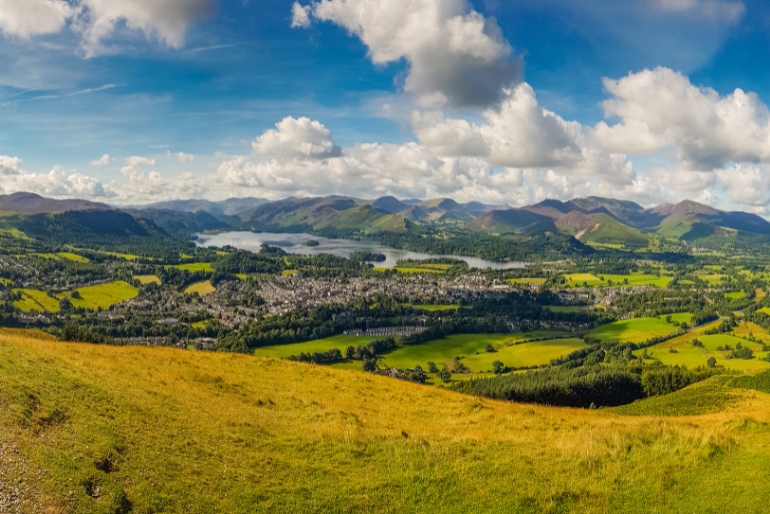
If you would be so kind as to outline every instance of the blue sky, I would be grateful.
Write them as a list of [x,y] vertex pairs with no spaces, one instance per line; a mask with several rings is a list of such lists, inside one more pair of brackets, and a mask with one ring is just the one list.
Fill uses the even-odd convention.
[[[123,205],[181,197],[261,196],[275,199],[295,194],[442,196],[516,205],[540,200],[594,194],[627,198],[648,204],[692,198],[722,206],[767,214],[770,197],[766,161],[770,159],[770,129],[765,104],[770,97],[770,71],[760,64],[769,58],[770,8],[756,0],[630,0],[625,2],[552,0],[395,0],[382,4],[360,0],[287,1],[125,0],[116,7],[114,0],[0,0],[0,173],[10,177],[0,185],[6,192],[22,188],[54,196],[84,196]],[[735,96],[736,87],[757,96]],[[610,88],[604,78],[622,81]]]

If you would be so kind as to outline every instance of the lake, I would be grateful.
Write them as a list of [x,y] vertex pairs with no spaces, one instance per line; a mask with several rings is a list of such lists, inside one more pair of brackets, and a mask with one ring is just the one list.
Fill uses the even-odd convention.
[[[227,232],[213,235],[205,234],[198,234],[198,245],[204,247],[217,247],[230,246],[240,249],[258,252],[263,244],[278,247],[289,253],[306,255],[329,254],[347,258],[354,252],[380,253],[386,256],[386,261],[374,263],[376,267],[391,268],[395,267],[398,260],[405,259],[421,260],[433,258],[449,258],[465,261],[471,268],[504,270],[525,268],[528,264],[516,262],[499,263],[471,257],[448,255],[438,255],[408,251],[390,248],[376,243],[356,241],[343,239],[330,239],[307,234],[283,233]],[[318,241],[319,245],[311,247],[305,244],[310,240]]]

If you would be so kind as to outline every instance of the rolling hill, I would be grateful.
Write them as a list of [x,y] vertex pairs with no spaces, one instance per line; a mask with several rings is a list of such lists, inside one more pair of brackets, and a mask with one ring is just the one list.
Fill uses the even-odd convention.
[[22,192],[19,192],[8,195],[0,195],[0,212],[23,214],[50,214],[71,211],[98,210],[108,210],[113,208],[105,204],[78,199],[66,200],[60,200],[45,198],[37,194]]
[[384,214],[374,209],[369,205],[360,205],[352,199],[344,197],[322,197],[320,198],[294,198],[263,205],[250,212],[248,219],[243,222],[246,226],[265,229],[288,230],[304,230],[318,231],[322,230],[357,231],[369,234],[383,232],[404,233],[417,231],[416,226],[400,214]]
[[[487,400],[364,373],[241,355],[154,348],[81,345],[41,339],[29,332],[0,332],[0,474],[0,506],[19,500],[20,512],[127,513],[137,512],[322,513],[442,512],[447,513],[631,512],[765,512],[770,492],[756,485],[769,481],[770,395],[730,388],[713,381],[621,409],[635,414],[544,407]],[[697,395],[700,415],[675,417],[679,405],[691,405]]]
[[143,211],[148,210],[167,210],[183,212],[196,213],[202,211],[212,215],[220,219],[230,216],[234,216],[270,202],[262,198],[246,197],[248,198],[232,198],[222,201],[216,202],[202,199],[180,200],[175,200],[156,203],[138,207],[137,210]]

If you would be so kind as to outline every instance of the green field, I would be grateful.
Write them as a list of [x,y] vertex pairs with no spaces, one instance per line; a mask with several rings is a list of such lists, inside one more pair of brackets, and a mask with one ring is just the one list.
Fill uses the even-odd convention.
[[[362,337],[343,335],[339,335],[331,337],[307,342],[258,348],[253,352],[256,356],[284,358],[305,353],[313,353],[329,351],[336,348],[343,352],[349,346],[360,346],[365,345],[373,341],[383,339],[382,337]],[[361,368],[360,363],[356,363],[357,365],[356,370]]]
[[506,282],[513,284],[544,284],[547,279],[541,278],[513,278],[511,279],[507,279]]
[[298,270],[290,269],[292,270],[284,270],[280,273],[284,276],[288,276],[295,275],[298,273]]
[[[715,323],[647,349],[648,356],[658,360],[665,365],[676,366],[685,366],[691,369],[698,367],[705,366],[709,358],[714,357],[718,365],[734,371],[755,372],[770,369],[770,362],[764,360],[768,354],[762,351],[761,344],[748,341],[728,334],[704,335],[703,333],[709,329],[714,327],[719,323]],[[724,347],[728,345],[735,349],[739,343],[744,347],[751,349],[754,353],[755,358],[748,360],[726,358],[730,352],[724,351],[717,351],[717,347]],[[703,344],[703,348],[693,346],[692,341],[697,338]],[[633,352],[638,356],[642,354],[641,350]],[[673,347],[675,353],[670,352]]]
[[[588,287],[626,287],[645,286],[666,287],[672,278],[664,276],[658,277],[654,275],[635,274],[627,275],[616,275],[604,274],[598,275],[586,273],[564,275],[570,288],[583,287],[585,282]],[[609,285],[611,280],[612,286]]]
[[119,281],[110,283],[76,289],[82,298],[78,299],[70,297],[70,301],[74,307],[83,308],[91,310],[106,309],[113,305],[135,298],[140,293],[137,289],[124,281]]
[[458,305],[412,305],[411,307],[422,310],[428,312],[454,311],[458,311],[459,307]]
[[457,357],[471,356],[477,353],[485,352],[486,345],[491,345],[499,349],[525,340],[553,335],[558,335],[558,333],[532,332],[533,333],[503,334],[458,334],[416,345],[412,345],[401,348],[382,356],[382,365],[401,369],[412,368],[419,365],[427,369],[427,362],[434,362],[440,367],[445,363]]
[[14,292],[22,293],[22,300],[14,302],[14,306],[23,312],[30,312],[34,311],[41,312],[49,312],[54,313],[59,312],[59,301],[47,295],[45,292],[31,289],[14,289]]
[[91,261],[85,257],[73,253],[67,252],[60,252],[55,255],[61,258],[81,263],[87,263]]
[[553,312],[562,313],[571,313],[582,312],[586,310],[586,307],[574,306],[545,306],[544,308]]
[[702,280],[707,282],[709,285],[714,286],[719,284],[726,275],[718,274],[708,274],[704,275],[698,275],[698,278]]
[[582,339],[570,338],[568,339],[558,339],[525,343],[504,347],[495,352],[484,352],[464,358],[463,363],[476,373],[492,372],[494,361],[499,361],[511,368],[519,368],[537,366],[548,364],[551,360],[568,355],[573,352],[587,347]]
[[738,291],[740,292],[732,292],[726,293],[724,294],[725,298],[733,300],[743,299],[746,295],[746,293],[742,291]]
[[667,324],[664,320],[656,318],[636,318],[632,319],[619,321],[597,327],[589,332],[589,336],[597,338],[603,341],[610,341],[640,343],[655,338],[669,335],[677,332],[678,328],[671,324]]
[[[721,390],[717,380],[702,383],[673,395],[640,402],[623,411],[566,409],[493,401],[364,373],[241,355],[156,348],[77,345],[0,334],[0,447],[4,453],[0,491],[20,491],[20,512],[81,513],[266,513],[414,514],[607,513],[764,513],[770,503],[770,466],[770,395],[745,389]],[[710,414],[680,418],[674,414]]]
[[174,268],[180,270],[192,272],[211,272],[213,271],[211,263],[187,263],[189,264],[172,265],[164,266],[167,268]]
[[721,411],[735,403],[739,396],[723,386],[730,377],[714,377],[668,395],[653,397],[638,401],[629,405],[608,409],[609,411],[624,415],[643,416],[692,416],[716,413]]
[[197,294],[202,296],[210,294],[216,292],[216,288],[212,284],[210,280],[206,280],[192,284],[185,289],[184,292],[186,294]]
[[152,283],[156,284],[161,285],[160,279],[155,275],[137,275],[133,277],[133,278],[139,281],[142,285],[146,285]]
[[675,314],[663,315],[659,316],[659,319],[664,320],[670,316],[672,322],[685,323],[691,323],[693,315],[690,313],[673,313]]

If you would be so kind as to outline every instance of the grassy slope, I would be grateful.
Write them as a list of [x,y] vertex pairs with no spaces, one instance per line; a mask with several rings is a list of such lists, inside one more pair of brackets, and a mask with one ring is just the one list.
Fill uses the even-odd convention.
[[[727,334],[703,335],[707,331],[716,327],[720,322],[716,322],[699,328],[686,334],[647,349],[648,355],[653,358],[660,360],[663,364],[672,366],[677,365],[693,368],[706,365],[709,358],[713,357],[717,360],[717,364],[731,370],[754,372],[770,369],[770,363],[764,360],[767,353],[763,352],[760,344],[747,341]],[[731,352],[717,351],[716,347],[730,345],[734,350],[738,343],[752,350],[756,358],[750,360],[734,359],[725,358]],[[758,339],[770,338],[766,331],[757,325],[749,324],[737,328],[736,333],[752,331]],[[693,346],[692,341],[697,338],[704,344],[703,348]],[[633,353],[641,356],[642,350]],[[672,347],[677,353],[671,353]]]
[[0,447],[19,450],[0,482],[25,474],[24,505],[52,512],[130,512],[173,512],[368,512],[506,512],[763,512],[770,499],[770,489],[760,486],[769,480],[770,396],[736,390],[730,412],[691,418],[622,417],[611,413],[526,406],[488,401],[365,374],[239,355],[197,353],[167,349],[99,347],[0,337]]
[[669,335],[674,333],[679,329],[672,324],[668,324],[663,320],[656,318],[637,318],[619,321],[597,327],[589,332],[589,335],[604,341],[632,342],[637,343],[646,341],[653,338]]

